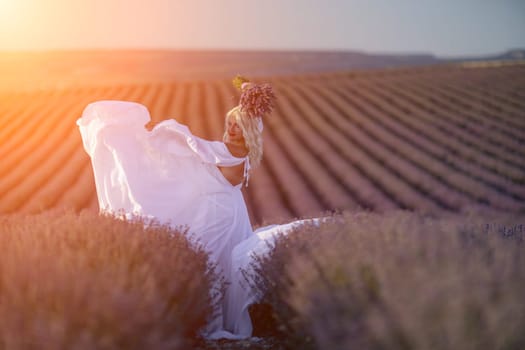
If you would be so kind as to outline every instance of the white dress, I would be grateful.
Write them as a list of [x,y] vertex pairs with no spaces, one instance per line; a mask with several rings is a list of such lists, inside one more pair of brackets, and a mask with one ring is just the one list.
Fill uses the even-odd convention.
[[203,336],[210,339],[226,338],[239,339],[251,336],[252,326],[247,307],[258,299],[245,284],[240,269],[249,270],[253,252],[264,253],[268,248],[267,241],[273,238],[277,232],[289,229],[296,223],[268,226],[253,232],[241,190],[242,184],[234,186],[223,176],[217,166],[232,166],[244,163],[246,181],[250,165],[248,157],[242,158],[234,157],[223,142],[205,140],[192,134],[188,128],[172,119],[161,122],[149,132],[144,126],[151,120],[147,108],[139,103],[123,101],[106,100],[90,103],[77,121],[85,149],[91,158],[94,174],[97,194],[101,211],[114,212],[153,218],[176,227],[185,224],[209,253],[211,261],[217,264],[219,271],[229,284],[220,312],[211,320],[202,332]]

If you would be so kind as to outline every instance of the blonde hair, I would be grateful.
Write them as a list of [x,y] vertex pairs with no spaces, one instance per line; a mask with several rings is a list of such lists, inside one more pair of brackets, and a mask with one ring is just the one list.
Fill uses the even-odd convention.
[[[239,105],[230,110],[226,115],[225,122],[225,129],[226,131],[228,121],[233,118],[241,130],[247,147],[249,151],[248,155],[250,162],[250,166],[253,168],[258,166],[262,158],[263,150],[263,143],[261,130],[259,128],[259,122],[258,118],[249,117],[246,113],[242,112]],[[223,136],[223,141],[226,141],[227,137],[227,130]]]

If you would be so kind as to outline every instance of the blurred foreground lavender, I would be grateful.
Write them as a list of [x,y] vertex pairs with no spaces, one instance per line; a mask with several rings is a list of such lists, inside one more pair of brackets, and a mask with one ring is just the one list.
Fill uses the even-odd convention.
[[213,309],[208,290],[216,278],[204,252],[182,234],[157,225],[144,230],[144,221],[129,222],[87,213],[48,213],[37,216],[0,216],[0,347],[8,349],[230,349],[245,348],[268,349],[521,349],[525,348],[525,301],[525,245],[523,241],[525,218],[522,214],[468,211],[461,214],[426,215],[414,212],[396,210],[381,214],[366,212],[347,212],[332,217],[320,226],[303,226],[278,239],[268,256],[256,259],[253,286],[263,294],[262,302],[251,309],[256,335],[271,336],[236,342],[204,342],[195,335]]
[[281,334],[288,348],[343,349],[525,349],[525,272],[524,215],[469,211],[463,214],[433,217],[406,211],[392,211],[381,215],[367,212],[345,213],[318,227],[304,226],[279,239],[269,256],[256,260],[254,286],[264,294],[263,302],[272,306],[273,314],[267,315],[267,321],[278,324],[276,332]]
[[188,349],[198,329],[205,324],[205,319],[212,310],[208,290],[215,279],[213,271],[207,264],[207,255],[198,247],[187,240],[182,234],[157,225],[145,229],[142,221],[129,222],[93,214],[48,213],[35,216],[18,216],[0,217],[0,343],[1,349]]

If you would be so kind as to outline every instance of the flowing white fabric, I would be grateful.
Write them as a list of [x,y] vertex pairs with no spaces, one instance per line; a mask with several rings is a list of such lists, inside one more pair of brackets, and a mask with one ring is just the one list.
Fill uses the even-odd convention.
[[245,176],[249,168],[249,159],[234,157],[223,142],[205,140],[192,134],[188,128],[172,119],[161,122],[150,131],[144,127],[151,119],[146,107],[138,103],[125,101],[105,100],[91,103],[86,107],[77,123],[82,137],[84,148],[91,158],[94,174],[97,194],[101,211],[117,212],[157,219],[174,227],[186,225],[208,252],[211,261],[217,264],[218,270],[229,284],[221,308],[202,332],[205,337],[211,339],[225,338],[236,339],[246,338],[252,335],[252,325],[248,311],[249,305],[256,301],[257,297],[244,282],[241,269],[249,270],[253,252],[261,254],[268,250],[268,243],[277,233],[291,229],[297,222],[286,225],[273,225],[262,228],[253,233],[246,206],[241,191],[242,184],[234,186],[225,179],[217,166],[233,166],[245,162]]

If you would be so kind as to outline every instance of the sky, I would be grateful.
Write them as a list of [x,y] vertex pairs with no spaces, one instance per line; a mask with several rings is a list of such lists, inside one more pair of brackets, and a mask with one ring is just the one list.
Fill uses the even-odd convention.
[[344,50],[374,53],[429,53],[444,57],[493,54],[516,48],[525,48],[525,0],[0,0],[0,51],[100,49],[224,49],[263,50]]

